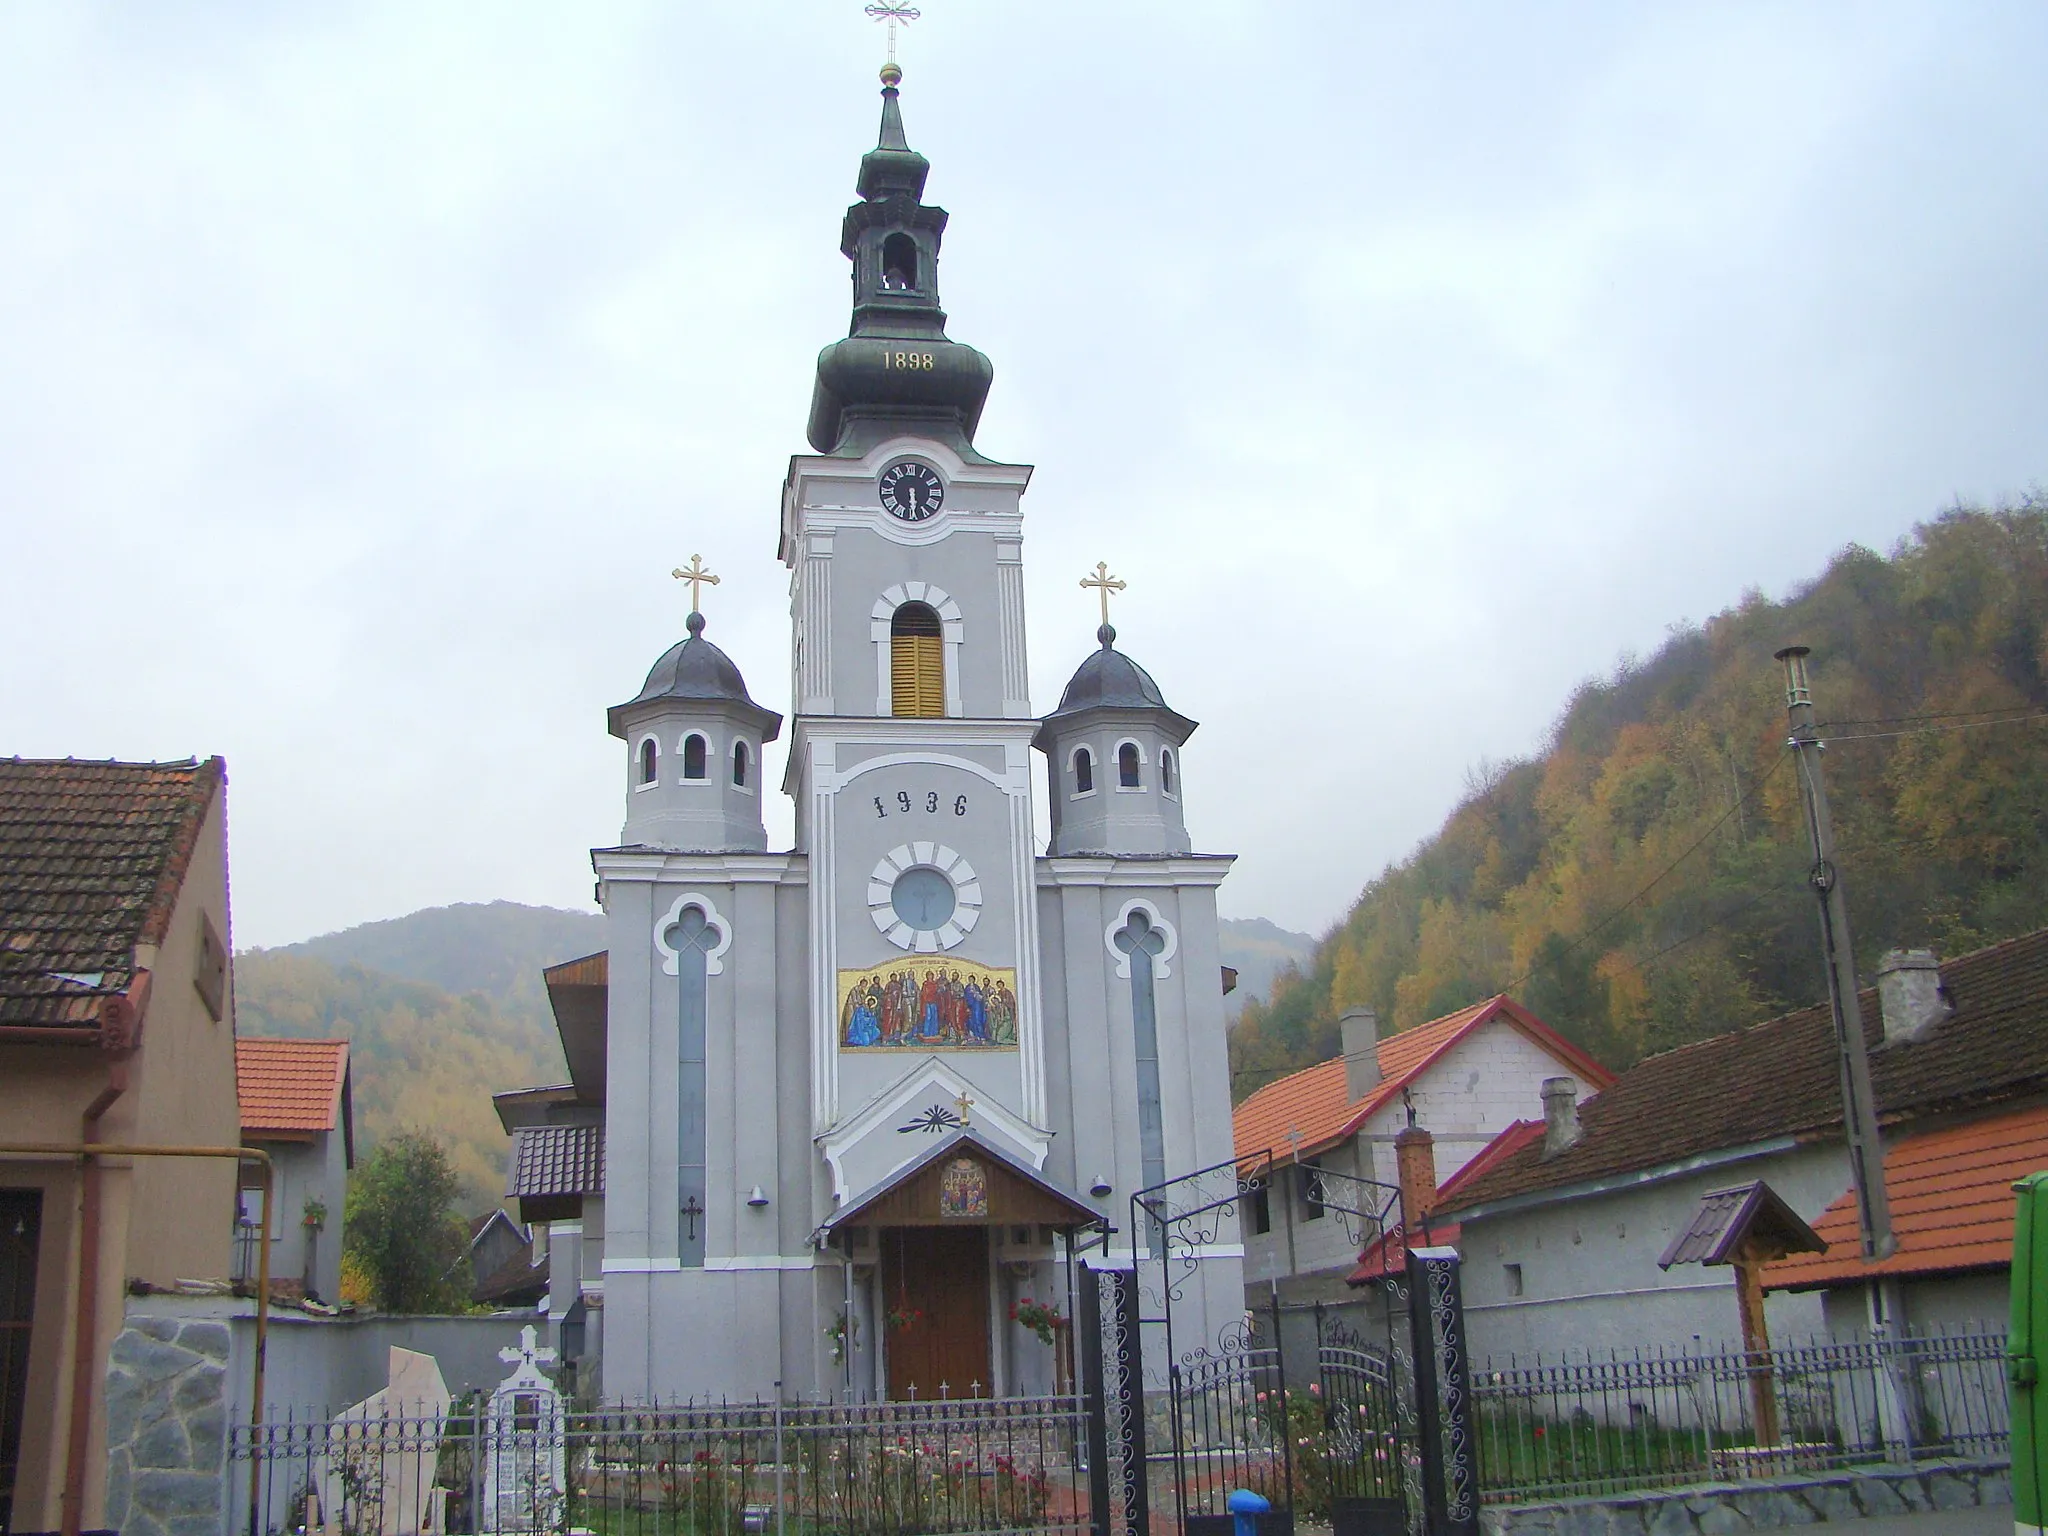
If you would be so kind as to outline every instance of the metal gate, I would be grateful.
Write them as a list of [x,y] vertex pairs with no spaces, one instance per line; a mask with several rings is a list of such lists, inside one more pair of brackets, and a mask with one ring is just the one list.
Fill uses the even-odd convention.
[[[1292,1337],[1278,1295],[1209,1338],[1191,1338],[1186,1301],[1203,1249],[1229,1237],[1229,1219],[1273,1189],[1275,1168],[1270,1155],[1199,1171],[1141,1192],[1132,1199],[1128,1256],[1112,1254],[1106,1229],[1098,1235],[1096,1263],[1080,1272],[1077,1320],[1089,1414],[1090,1479],[1095,1536],[1148,1536],[1175,1529],[1187,1536],[1223,1536],[1232,1529],[1227,1495],[1244,1488],[1268,1499],[1263,1536],[1290,1536],[1295,1523],[1329,1523],[1335,1536],[1477,1536],[1477,1497],[1456,1254],[1446,1249],[1417,1249],[1380,1286],[1365,1326],[1329,1320],[1315,1307],[1312,1337]],[[1401,1253],[1395,1188],[1329,1171],[1315,1171],[1314,1198],[1325,1214],[1338,1217],[1354,1250]]]

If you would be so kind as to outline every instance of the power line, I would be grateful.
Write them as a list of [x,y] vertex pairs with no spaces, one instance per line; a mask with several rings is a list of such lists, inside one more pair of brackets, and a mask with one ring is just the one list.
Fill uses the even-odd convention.
[[2010,715],[1998,718],[1967,720],[1945,725],[1926,725],[1898,731],[1872,732],[1824,737],[1826,745],[1858,741],[1895,739],[1912,736],[1937,734],[2011,724],[2048,720],[2048,710],[2033,713]]

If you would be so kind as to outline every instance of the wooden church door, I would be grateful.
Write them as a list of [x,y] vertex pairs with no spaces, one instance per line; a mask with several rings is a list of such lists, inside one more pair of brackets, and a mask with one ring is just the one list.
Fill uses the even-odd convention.
[[947,1397],[961,1398],[993,1393],[989,1329],[989,1244],[986,1226],[888,1228],[882,1231],[882,1311],[887,1329],[886,1356],[889,1398],[939,1400],[943,1384]]

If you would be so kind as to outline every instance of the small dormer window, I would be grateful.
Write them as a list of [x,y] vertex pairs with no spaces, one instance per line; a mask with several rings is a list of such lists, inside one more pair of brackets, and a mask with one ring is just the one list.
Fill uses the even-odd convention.
[[918,254],[915,243],[909,235],[899,232],[886,237],[882,252],[882,285],[885,290],[910,291],[918,288]]
[[1177,790],[1175,774],[1175,766],[1171,749],[1162,748],[1159,761],[1160,781],[1162,791],[1169,795],[1175,794]]
[[658,761],[659,751],[656,741],[651,737],[642,742],[639,751],[638,782],[643,785],[650,785],[658,782]]
[[706,776],[707,743],[704,735],[692,733],[685,737],[682,746],[682,777],[686,780],[704,780]]
[[1119,787],[1125,789],[1140,788],[1141,754],[1135,742],[1125,742],[1118,748],[1118,769]]
[[1076,750],[1073,760],[1076,793],[1084,794],[1093,792],[1093,767],[1092,754],[1088,748],[1082,747]]
[[744,740],[734,742],[732,758],[732,783],[737,787],[744,788],[748,785],[749,763],[749,748]]

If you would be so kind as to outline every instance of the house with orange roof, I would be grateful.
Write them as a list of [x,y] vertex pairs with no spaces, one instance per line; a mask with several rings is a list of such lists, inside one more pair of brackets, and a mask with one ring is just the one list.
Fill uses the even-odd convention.
[[2048,1104],[2036,1104],[1906,1134],[1885,1145],[1886,1186],[1896,1247],[1888,1258],[1866,1262],[1861,1255],[1857,1203],[1853,1190],[1843,1190],[1812,1225],[1828,1246],[1824,1253],[1795,1255],[1765,1267],[1766,1291],[1821,1292],[1830,1329],[1841,1332],[1862,1324],[1870,1282],[1884,1279],[1897,1285],[1907,1321],[1918,1326],[1960,1326],[2001,1320],[2007,1309],[2015,1223],[2014,1182],[2048,1167]]
[[1340,1303],[1356,1299],[1345,1283],[1359,1260],[1360,1224],[1343,1209],[1361,1179],[1392,1189],[1398,1180],[1394,1143],[1411,1122],[1430,1129],[1439,1173],[1451,1179],[1536,1099],[1545,1080],[1570,1079],[1574,1093],[1591,1094],[1611,1082],[1611,1073],[1504,994],[1409,1030],[1381,1037],[1372,1010],[1353,1009],[1341,1018],[1343,1055],[1268,1083],[1239,1104],[1233,1114],[1234,1148],[1242,1166],[1272,1164],[1267,1186],[1250,1198],[1243,1222],[1246,1292],[1251,1304],[1264,1306],[1277,1286],[1283,1304]]
[[[297,1281],[307,1295],[331,1304],[339,1298],[346,1179],[353,1166],[352,1094],[348,1044],[345,1040],[243,1037],[235,1043],[236,1085],[243,1145],[268,1152],[274,1169],[271,1271],[274,1280]],[[255,1246],[260,1240],[260,1178],[252,1172],[244,1175],[245,1186],[237,1223],[236,1278],[251,1278],[258,1272]]]
[[1713,1192],[1760,1179],[1829,1244],[1824,1253],[1783,1258],[1764,1270],[1771,1337],[1866,1331],[1875,1320],[1917,1327],[2002,1323],[2015,1213],[2011,1182],[2048,1162],[2048,929],[1941,962],[1928,950],[1892,950],[1856,1001],[1871,1067],[1897,1251],[1881,1262],[1863,1263],[1842,1127],[1842,1097],[1831,1010],[1822,1003],[1649,1057],[1586,1102],[1558,1106],[1441,1201],[1436,1220],[1457,1225],[1469,1337],[1476,1357],[1689,1342],[1728,1344],[1741,1336],[1734,1270],[1657,1262]]

